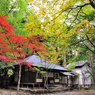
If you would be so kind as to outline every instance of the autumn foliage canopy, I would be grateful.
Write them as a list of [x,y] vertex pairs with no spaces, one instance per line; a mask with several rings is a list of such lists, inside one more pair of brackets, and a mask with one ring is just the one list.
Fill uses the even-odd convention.
[[25,64],[29,66],[29,64],[25,61],[22,59],[24,58],[30,54],[31,53],[35,51],[47,51],[44,45],[40,42],[40,38],[42,37],[38,36],[33,36],[29,37],[25,36],[15,35],[14,34],[12,30],[12,29],[16,29],[8,23],[8,22],[4,19],[8,17],[4,16],[0,16],[0,60],[1,60],[8,63],[9,64],[12,62],[10,61],[14,61],[14,60],[18,62],[19,63]]

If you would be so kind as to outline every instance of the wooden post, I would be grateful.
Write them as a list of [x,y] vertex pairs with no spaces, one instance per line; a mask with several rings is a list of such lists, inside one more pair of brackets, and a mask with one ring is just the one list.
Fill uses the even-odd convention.
[[28,85],[27,83],[27,87],[28,89]]
[[34,90],[34,85],[35,85],[33,82],[33,88]]
[[22,86],[23,88],[23,83]]
[[40,87],[40,83],[38,87],[39,89]]

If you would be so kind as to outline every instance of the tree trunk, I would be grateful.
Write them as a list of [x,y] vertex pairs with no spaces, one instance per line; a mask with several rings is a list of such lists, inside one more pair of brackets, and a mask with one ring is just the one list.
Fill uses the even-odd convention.
[[92,84],[95,89],[95,76],[94,67],[93,56],[90,56],[90,62],[91,70],[92,80]]
[[45,76],[44,74],[44,88],[47,89],[48,89],[48,80],[47,71]]
[[21,77],[21,64],[19,64],[19,75],[18,80],[17,91],[17,95],[19,95],[19,90]]
[[63,64],[61,65],[66,66],[66,54],[64,55]]

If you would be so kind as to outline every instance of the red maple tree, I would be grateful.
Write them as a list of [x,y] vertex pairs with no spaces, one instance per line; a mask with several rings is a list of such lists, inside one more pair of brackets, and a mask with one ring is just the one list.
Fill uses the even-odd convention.
[[[42,37],[38,36],[39,37],[32,36],[28,37],[26,36],[14,35],[13,31],[12,30],[12,29],[16,29],[6,21],[5,18],[8,18],[5,16],[0,16],[0,60],[2,60],[8,63],[8,64],[12,63],[9,61],[13,60],[17,60],[18,62],[19,63],[28,65],[30,67],[28,63],[23,60],[24,57],[25,59],[26,55],[27,57],[30,51],[31,53],[35,51],[42,51],[46,52],[47,50],[44,45],[40,42],[40,38]],[[8,53],[14,57],[8,57],[6,56]],[[28,48],[28,52],[27,50]]]

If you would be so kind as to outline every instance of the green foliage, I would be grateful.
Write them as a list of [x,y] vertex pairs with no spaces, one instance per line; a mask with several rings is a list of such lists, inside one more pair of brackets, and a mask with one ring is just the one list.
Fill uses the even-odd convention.
[[40,69],[36,67],[34,67],[34,71],[40,72]]
[[47,72],[42,70],[44,69],[40,68],[34,67],[34,72],[37,72],[43,74]]
[[79,74],[75,74],[71,77],[79,76]]
[[74,63],[70,63],[66,68],[67,70],[71,70],[75,68],[75,67]]
[[0,2],[2,2],[0,5],[0,15],[3,16],[7,16],[7,19],[6,19],[8,22],[10,24],[15,28],[17,29],[12,31],[17,35],[28,35],[28,32],[24,31],[22,31],[24,28],[24,23],[21,22],[25,22],[27,19],[27,15],[31,15],[30,14],[29,10],[27,6],[28,6],[28,4],[27,0],[0,0]]
[[10,68],[7,72],[7,73],[9,77],[14,74],[13,70],[11,69]]
[[[80,42],[85,41],[87,44],[88,42],[83,39],[87,39],[88,38],[84,35],[91,33],[88,31],[91,30],[90,23],[89,21],[94,21],[94,17],[93,14],[95,11],[89,3],[89,0],[52,0],[53,1],[44,0],[34,1],[36,0],[30,0],[28,1],[32,1],[33,5],[35,6],[40,10],[35,10],[35,7],[32,9],[32,13],[30,17],[29,15],[28,18],[30,22],[28,25],[28,22],[25,26],[25,30],[29,31],[31,35],[36,35],[34,36],[42,35],[44,38],[44,43],[50,52],[51,53],[45,54],[44,54],[47,58],[49,63],[59,63],[61,59],[62,61],[64,57],[64,55],[68,55],[68,52],[75,50],[79,52],[79,53],[82,52],[81,54],[80,55],[76,56],[73,54],[72,54],[67,58],[65,59],[69,59],[68,60],[67,64],[68,63],[77,61],[86,59],[89,57],[85,57],[85,54],[82,54],[83,53],[86,51],[87,54],[88,49],[84,46],[83,48],[83,43]],[[81,48],[78,50],[79,46]],[[48,1],[48,3],[46,2]],[[43,3],[40,3],[41,2]],[[93,18],[90,18],[91,17]],[[78,38],[79,37],[81,38]]]
[[0,69],[4,69],[5,67],[6,65],[7,67],[7,63],[2,61],[0,61]]
[[80,54],[76,56],[72,59],[72,62],[75,62],[84,60],[89,59],[87,58],[89,57],[84,54]]

